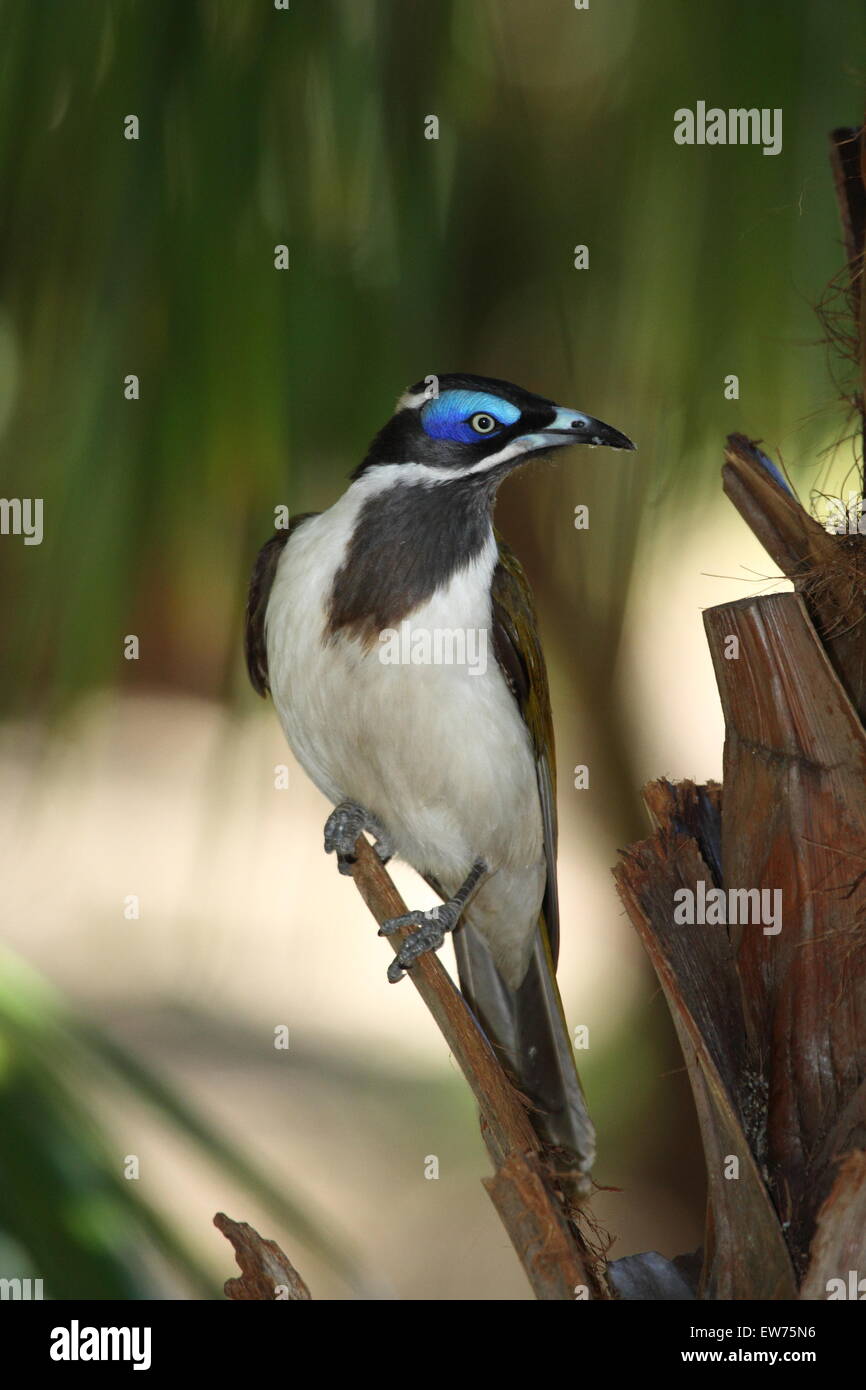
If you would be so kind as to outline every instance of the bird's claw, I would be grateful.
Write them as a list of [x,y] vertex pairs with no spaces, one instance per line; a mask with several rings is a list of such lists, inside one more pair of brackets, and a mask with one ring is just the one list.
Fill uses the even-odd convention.
[[429,951],[438,950],[443,944],[446,933],[452,930],[459,919],[459,909],[448,902],[426,911],[414,911],[384,922],[379,929],[379,935],[388,936],[403,928],[413,927],[417,928],[402,943],[388,969],[387,977],[390,983],[398,982],[419,957]]
[[337,806],[327,819],[324,830],[324,847],[326,853],[336,853],[339,873],[350,876],[357,859],[355,849],[358,838],[367,829],[376,836],[374,847],[382,863],[387,863],[393,853],[393,848],[382,824],[359,804],[346,801]]

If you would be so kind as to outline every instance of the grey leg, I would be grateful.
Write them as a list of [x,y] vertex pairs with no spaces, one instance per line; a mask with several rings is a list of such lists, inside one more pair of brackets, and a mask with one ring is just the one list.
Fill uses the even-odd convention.
[[387,972],[390,983],[398,982],[419,956],[431,950],[438,950],[444,942],[445,934],[456,927],[467,904],[488,872],[487,866],[481,859],[474,863],[462,886],[447,902],[427,911],[414,911],[383,923],[379,930],[379,935],[389,935],[404,927],[413,926],[417,928],[403,942]]
[[375,836],[375,848],[382,862],[387,863],[394,853],[394,847],[386,830],[377,818],[356,802],[344,801],[339,804],[327,819],[324,830],[324,846],[326,853],[336,852],[339,872],[349,876],[356,860],[355,847],[358,837],[366,830]]

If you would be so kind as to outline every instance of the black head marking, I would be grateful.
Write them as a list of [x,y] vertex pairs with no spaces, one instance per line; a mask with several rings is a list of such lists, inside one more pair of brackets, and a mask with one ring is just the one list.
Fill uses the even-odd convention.
[[[542,430],[553,422],[557,408],[553,402],[503,380],[458,373],[451,373],[419,381],[401,397],[401,406],[373,440],[362,463],[351,476],[354,480],[376,465],[413,462],[440,469],[466,470],[504,449],[521,436]],[[441,416],[448,416],[447,404],[456,400],[466,405],[466,414],[475,417],[487,415],[495,426],[489,433],[475,430],[468,423],[458,422],[455,411],[454,433],[450,436]],[[516,457],[502,466],[502,476],[522,460]],[[478,403],[474,412],[468,403],[473,399]],[[497,402],[501,402],[501,411],[497,415]],[[439,421],[430,419],[438,413]]]
[[572,443],[606,444],[616,448],[634,448],[623,434],[588,415],[557,406],[554,402],[501,379],[452,372],[418,382],[399,399],[396,412],[372,442],[361,465],[352,476],[354,482],[389,468],[361,508],[345,560],[335,579],[330,603],[329,634],[346,631],[370,643],[384,627],[393,627],[480,554],[492,533],[492,509],[498,487],[506,475],[529,458]]

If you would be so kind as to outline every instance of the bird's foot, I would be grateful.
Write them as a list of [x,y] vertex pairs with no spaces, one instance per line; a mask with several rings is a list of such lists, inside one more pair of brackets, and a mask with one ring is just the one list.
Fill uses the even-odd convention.
[[387,972],[388,981],[395,984],[403,977],[404,973],[422,954],[440,949],[448,932],[452,931],[459,921],[463,904],[452,900],[426,911],[419,910],[388,920],[380,926],[379,935],[389,936],[402,928],[413,927],[417,928],[403,942]]
[[447,933],[455,929],[465,908],[481,882],[488,874],[487,866],[481,859],[474,863],[465,881],[455,895],[444,903],[426,911],[416,910],[384,922],[379,929],[379,935],[389,936],[402,928],[416,928],[401,944],[387,972],[388,981],[395,984],[422,954],[440,949]]
[[324,846],[326,853],[336,853],[339,873],[350,876],[357,857],[355,851],[356,842],[363,832],[368,831],[375,837],[374,847],[382,863],[387,863],[394,853],[393,843],[378,818],[357,803],[345,800],[339,804],[329,816],[324,826]]

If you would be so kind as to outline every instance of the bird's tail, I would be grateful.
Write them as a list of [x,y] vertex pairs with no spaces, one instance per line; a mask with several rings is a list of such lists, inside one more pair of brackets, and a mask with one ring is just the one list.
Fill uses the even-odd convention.
[[590,1189],[589,1176],[595,1155],[595,1135],[577,1070],[573,1047],[568,1031],[543,918],[537,929],[535,945],[526,976],[517,991],[508,987],[497,970],[486,943],[467,921],[453,936],[461,990],[515,1086],[530,1102],[529,1118],[557,1173],[570,1178],[576,1194],[583,1195]]

